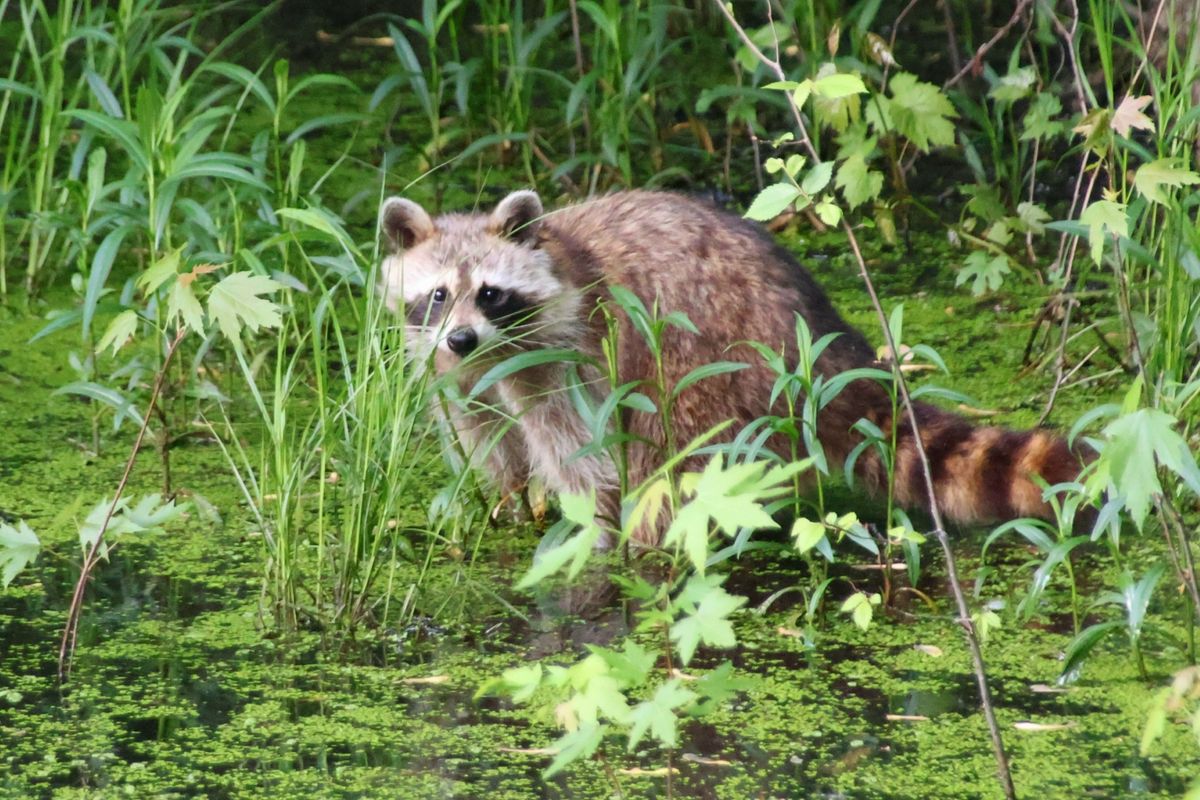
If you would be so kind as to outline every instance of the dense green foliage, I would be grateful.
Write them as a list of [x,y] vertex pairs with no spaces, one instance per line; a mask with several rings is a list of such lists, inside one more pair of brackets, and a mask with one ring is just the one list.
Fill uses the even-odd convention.
[[[0,303],[18,338],[3,342],[3,358],[54,351],[53,367],[18,365],[3,400],[27,429],[52,391],[53,424],[0,470],[41,475],[35,459],[77,470],[66,450],[105,470],[31,501],[0,493],[0,742],[12,792],[248,796],[268,790],[438,796],[497,791],[574,796],[834,791],[917,797],[1002,791],[989,777],[944,767],[958,757],[991,772],[986,735],[969,690],[937,688],[965,713],[924,712],[894,672],[964,683],[967,654],[948,655],[955,669],[912,664],[911,645],[931,660],[960,647],[951,618],[975,630],[1001,675],[998,707],[1005,733],[1053,704],[1022,700],[1012,684],[1059,681],[1094,700],[1052,708],[1067,727],[1107,713],[1122,756],[1074,742],[1107,771],[1070,782],[1064,756],[1009,742],[1022,793],[1183,793],[1200,760],[1181,721],[1196,720],[1195,625],[1200,599],[1193,566],[1200,477],[1195,458],[1200,381],[1200,23],[1188,2],[982,5],[805,0],[731,8],[703,2],[408,3],[404,13],[241,4],[0,0]],[[624,476],[622,413],[661,415],[668,465],[701,453],[703,472],[664,470],[639,487],[623,483],[623,519],[602,530],[589,497],[563,497],[535,553],[545,499],[531,493],[532,522],[516,522],[428,419],[446,386],[404,357],[406,332],[376,298],[378,201],[399,192],[434,209],[479,206],[519,185],[568,201],[614,187],[648,185],[708,193],[776,226],[824,282],[875,277],[885,308],[850,299],[851,316],[903,358],[828,380],[813,368],[827,342],[797,324],[798,365],[760,345],[787,413],[761,419],[726,446],[672,440],[671,404],[683,386],[743,365],[702,365],[680,385],[622,385],[609,362],[609,402],[578,408]],[[1075,484],[1048,488],[1058,520],[1012,522],[962,544],[974,590],[967,621],[938,584],[954,564],[924,545],[938,523],[851,495],[815,435],[818,409],[855,379],[880,380],[903,410],[902,375],[944,371],[957,342],[975,336],[968,375],[940,379],[997,404],[1019,425],[1050,417],[1101,452]],[[919,769],[929,733],[851,727],[861,679],[874,682],[871,709],[940,717],[953,741],[935,778]],[[543,618],[552,604],[619,619],[611,636],[571,635],[543,649],[536,631],[489,646],[493,627]],[[629,315],[653,355],[668,337],[696,335],[688,318],[614,290],[605,313]],[[638,553],[625,546],[642,517],[671,519],[662,547]],[[766,455],[759,432],[784,432],[795,444],[791,462]],[[895,438],[864,421],[858,429],[889,465]],[[730,736],[752,715],[763,721],[728,746],[702,743],[709,726]],[[919,379],[911,395],[960,402],[964,396]],[[996,309],[1030,327],[995,340]],[[1169,751],[1148,784],[1129,763]],[[867,646],[896,654],[896,671],[867,664]],[[813,742],[796,771],[786,766],[790,740]],[[492,381],[545,357],[535,352],[502,364]],[[764,591],[753,579],[782,565],[787,580]],[[127,672],[159,705],[118,690]],[[1008,393],[1019,365],[1037,386]],[[427,758],[438,762],[438,780],[416,781]],[[596,555],[599,540],[618,541],[620,557]],[[913,293],[930,276],[951,294]],[[733,772],[709,781],[687,764]],[[826,692],[844,716],[821,718]],[[574,606],[599,574],[605,588]],[[417,722],[386,709],[407,702]]]

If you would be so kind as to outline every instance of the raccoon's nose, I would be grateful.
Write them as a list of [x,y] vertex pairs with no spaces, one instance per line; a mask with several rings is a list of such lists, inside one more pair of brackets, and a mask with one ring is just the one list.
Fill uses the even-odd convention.
[[459,355],[465,356],[475,349],[478,343],[478,338],[474,329],[469,327],[462,327],[454,330],[447,336],[446,342],[451,351]]

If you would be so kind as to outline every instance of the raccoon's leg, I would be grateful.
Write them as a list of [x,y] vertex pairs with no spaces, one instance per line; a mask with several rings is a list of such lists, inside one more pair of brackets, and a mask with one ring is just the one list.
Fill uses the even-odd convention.
[[502,493],[502,503],[511,501],[524,490],[530,475],[530,465],[523,438],[517,429],[518,424],[504,413],[498,398],[484,396],[467,407],[461,399],[447,398],[438,406],[468,463]]
[[[503,381],[499,386],[501,396],[517,417],[531,472],[542,479],[549,490],[558,493],[595,494],[597,502],[597,520],[604,529],[612,528],[619,520],[619,490],[615,467],[606,454],[578,456],[578,451],[592,442],[593,435],[575,409],[567,392],[562,389],[563,376],[541,374],[535,382],[528,376],[521,382]],[[606,549],[613,543],[606,538],[597,547]]]

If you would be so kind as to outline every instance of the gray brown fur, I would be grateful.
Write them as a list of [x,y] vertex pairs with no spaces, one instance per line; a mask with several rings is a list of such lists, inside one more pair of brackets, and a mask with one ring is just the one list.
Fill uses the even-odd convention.
[[[775,376],[744,342],[754,339],[796,361],[794,314],[801,313],[816,339],[830,332],[839,334],[816,363],[817,371],[826,376],[874,363],[874,352],[864,337],[843,320],[807,271],[758,226],[695,200],[667,193],[622,192],[546,214],[533,192],[516,192],[502,201],[491,215],[447,215],[432,219],[412,202],[393,199],[385,203],[380,220],[394,247],[384,264],[381,291],[394,310],[408,309],[417,354],[431,356],[438,373],[454,373],[465,391],[498,358],[536,347],[569,347],[598,357],[605,323],[595,309],[612,285],[622,286],[663,312],[684,311],[701,335],[672,330],[663,349],[667,385],[672,386],[697,366],[725,359],[748,363],[749,369],[707,378],[681,392],[672,419],[676,441],[682,443],[729,419],[725,440],[762,415],[780,411],[767,408]],[[450,421],[466,447],[504,492],[515,490],[536,475],[553,491],[598,491],[602,513],[615,514],[619,500],[614,466],[603,457],[570,458],[592,439],[564,393],[565,367],[551,364],[498,383],[484,399],[489,409],[452,410]],[[1048,513],[1032,474],[1053,483],[1075,479],[1081,461],[1060,438],[1038,431],[1017,432],[975,427],[956,416],[924,404],[917,406],[922,438],[929,453],[939,505],[950,518],[964,522]],[[861,380],[850,385],[819,415],[818,434],[829,458],[839,464],[860,441],[851,426],[865,416],[887,432],[892,424],[890,399],[879,384]],[[652,395],[654,368],[650,350],[621,314],[619,328],[619,382],[643,381],[642,390]],[[532,311],[526,325],[507,328],[493,323],[472,301],[481,286],[492,284],[513,290]],[[908,424],[898,431],[896,494],[903,505],[926,507],[926,494]],[[462,360],[447,348],[446,335],[469,325],[489,347],[484,357]],[[633,447],[629,478],[634,487],[661,467],[660,446]],[[878,455],[869,449],[855,462],[857,475],[873,493],[885,489],[886,473]],[[634,435],[661,446],[664,437],[656,415],[628,411],[623,424]],[[454,297],[427,318],[430,291],[444,285]],[[786,457],[790,446],[781,439],[767,443]],[[659,531],[646,530],[641,537],[652,541]]]

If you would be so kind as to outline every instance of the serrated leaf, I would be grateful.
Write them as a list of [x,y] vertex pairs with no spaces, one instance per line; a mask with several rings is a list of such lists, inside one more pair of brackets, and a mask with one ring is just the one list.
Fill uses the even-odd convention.
[[261,296],[283,288],[281,284],[269,278],[248,272],[237,272],[226,277],[211,289],[208,299],[208,311],[211,318],[215,320],[222,333],[240,350],[242,346],[241,332],[244,327],[254,333],[264,327],[278,327],[282,322],[279,306]]
[[1112,110],[1105,108],[1095,108],[1090,111],[1072,128],[1073,132],[1082,134],[1085,138],[1084,146],[1099,154],[1103,154],[1106,149],[1111,137]]
[[800,190],[789,182],[782,182],[765,188],[758,194],[745,214],[746,218],[758,221],[768,221],[777,216],[790,206],[800,195]]
[[567,572],[567,579],[575,578],[586,563],[603,533],[602,529],[595,523],[596,506],[594,494],[586,496],[572,493],[566,493],[560,496],[560,504],[564,516],[579,529],[576,533],[545,553],[541,553],[527,572],[515,586],[519,590],[535,585],[549,576],[555,574],[570,562]]
[[816,195],[827,186],[832,176],[834,163],[830,161],[825,161],[814,165],[801,182],[801,190],[811,196]]
[[851,156],[841,163],[838,169],[835,185],[842,193],[851,210],[864,203],[872,201],[879,196],[883,183],[883,173],[869,169],[864,158],[857,154]]
[[1031,67],[1025,67],[1016,70],[1000,78],[994,86],[988,92],[989,96],[1000,102],[1013,102],[1028,96],[1037,78],[1036,71]]
[[1017,206],[1018,217],[1023,227],[1034,234],[1041,235],[1045,230],[1045,223],[1050,220],[1050,215],[1042,206],[1028,201],[1023,201]]
[[1062,104],[1057,96],[1048,92],[1038,93],[1030,104],[1022,121],[1023,128],[1020,138],[1023,141],[1041,139],[1048,139],[1061,134],[1066,128],[1065,122],[1057,118],[1062,111]]
[[858,94],[866,93],[867,89],[860,76],[852,73],[833,73],[819,77],[812,81],[812,91],[814,95],[829,99],[837,99]]
[[700,643],[719,648],[729,648],[736,645],[736,636],[728,617],[739,609],[748,600],[744,597],[731,595],[720,586],[708,584],[705,588],[694,613],[689,614],[678,620],[670,628],[670,639],[678,644],[681,661],[685,666],[691,661],[696,649]]
[[161,285],[175,276],[182,256],[183,246],[166,253],[140,275],[136,282],[137,287],[147,296],[153,294]]
[[111,345],[114,357],[117,352],[135,334],[138,324],[138,317],[136,311],[127,309],[116,316],[107,327],[97,345],[97,350],[101,351]]
[[551,777],[575,761],[590,757],[600,745],[607,726],[599,724],[588,724],[568,733],[559,739],[554,746],[558,752],[552,762],[542,774],[543,779]]
[[831,195],[826,194],[814,207],[814,211],[822,222],[832,227],[836,226],[841,222],[842,216],[842,210],[834,201]]
[[798,518],[792,523],[791,536],[795,543],[795,546],[800,553],[804,553],[816,546],[826,536],[826,530],[823,523],[802,518]]
[[174,282],[168,294],[168,316],[173,319],[177,317],[191,330],[203,336],[205,328],[202,308],[191,287],[192,280],[185,280],[186,276],[180,275]]
[[0,521],[0,577],[3,587],[8,587],[18,574],[37,558],[41,546],[38,537],[22,519],[14,526]]
[[968,255],[956,278],[956,286],[961,285],[969,280],[972,281],[972,296],[980,296],[989,291],[996,291],[1002,284],[1005,275],[1011,272],[1008,262],[1008,257],[1003,254],[992,255],[986,251],[976,250]]
[[1080,216],[1079,221],[1088,226],[1088,237],[1092,259],[1098,265],[1100,264],[1107,233],[1119,237],[1128,237],[1128,221],[1125,204],[1109,200],[1098,200],[1089,205]]
[[1109,439],[1102,453],[1099,468],[1123,496],[1133,522],[1141,529],[1153,497],[1162,493],[1157,467],[1160,463],[1182,479],[1194,493],[1200,494],[1200,471],[1186,441],[1175,429],[1177,422],[1174,417],[1159,409],[1144,408],[1119,416],[1103,430]]
[[1178,187],[1200,183],[1200,174],[1182,167],[1179,159],[1165,158],[1155,160],[1141,166],[1135,174],[1134,183],[1139,192],[1149,200],[1165,205],[1169,202],[1166,194],[1162,191],[1162,187]]
[[954,124],[950,121],[958,115],[948,98],[937,85],[918,81],[914,75],[907,73],[899,73],[891,79],[889,86],[891,97],[890,111],[895,128],[920,150],[927,152],[931,146],[948,146],[954,144]]
[[1121,101],[1111,117],[1111,128],[1119,135],[1127,138],[1132,130],[1139,129],[1153,132],[1155,128],[1153,121],[1141,111],[1153,100],[1150,95],[1135,97],[1127,95]]
[[674,678],[659,686],[653,697],[635,706],[631,715],[631,723],[627,750],[632,753],[648,728],[654,738],[668,747],[674,747],[677,742],[677,720],[675,709],[685,705],[696,699],[697,695],[683,686],[681,680]]

